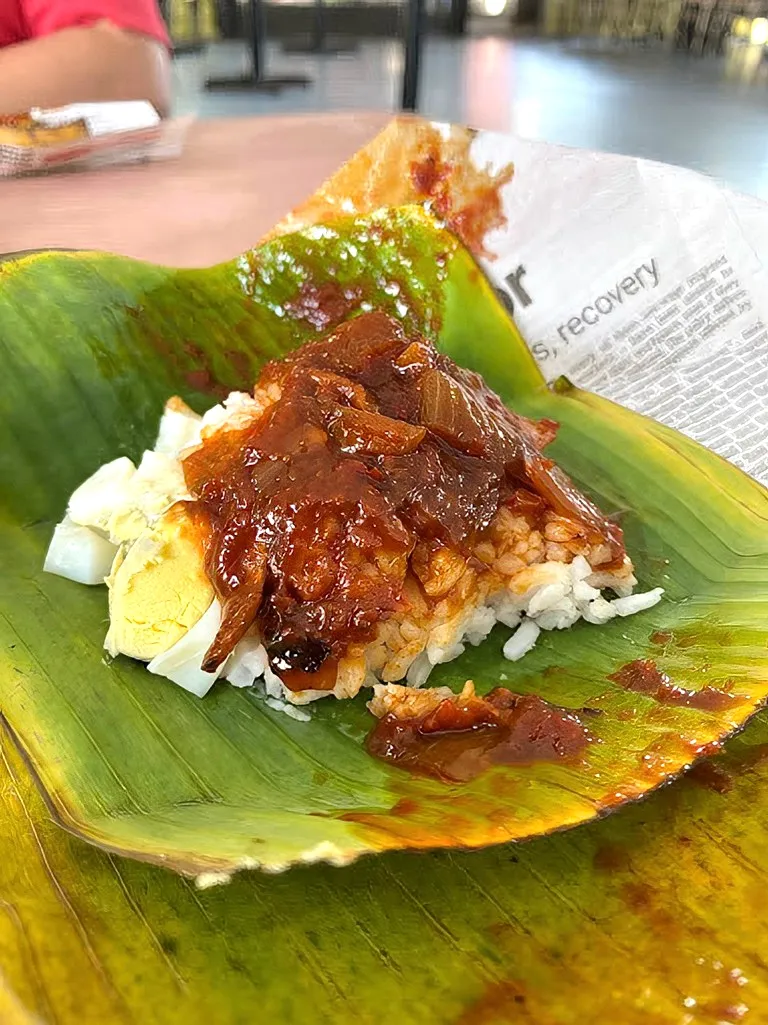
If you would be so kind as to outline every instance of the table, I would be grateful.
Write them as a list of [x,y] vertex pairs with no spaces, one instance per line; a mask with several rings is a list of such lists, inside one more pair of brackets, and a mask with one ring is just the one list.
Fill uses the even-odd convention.
[[392,115],[384,111],[200,121],[191,126],[182,157],[171,161],[0,182],[0,250],[6,252],[49,247],[103,249],[172,266],[204,266],[225,260],[254,245],[267,230],[384,127]]

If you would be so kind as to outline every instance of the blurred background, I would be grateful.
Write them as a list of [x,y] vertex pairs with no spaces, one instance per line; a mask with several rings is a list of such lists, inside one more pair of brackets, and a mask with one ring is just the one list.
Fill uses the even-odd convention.
[[562,144],[631,154],[681,164],[719,177],[735,188],[768,198],[768,1],[690,0],[166,0],[161,5],[174,41],[175,114],[194,113],[200,118],[309,111],[416,108],[421,114]]

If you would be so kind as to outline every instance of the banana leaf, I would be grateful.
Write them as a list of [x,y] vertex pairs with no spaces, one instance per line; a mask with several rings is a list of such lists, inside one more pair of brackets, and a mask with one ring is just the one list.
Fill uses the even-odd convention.
[[700,776],[696,770],[647,799],[588,826],[518,845],[425,854],[392,852],[339,869],[324,865],[308,866],[277,876],[240,872],[229,885],[198,891],[186,877],[100,851],[55,826],[16,748],[0,734],[0,1021],[9,1025],[210,1025],[240,1025],[251,1022],[388,1025],[575,1025],[600,1021],[620,1025],[704,1025],[762,1022],[768,998],[764,856],[768,814],[768,722],[762,714],[711,763],[714,771]]
[[[4,265],[0,279],[0,342],[3,373],[0,413],[0,706],[7,729],[38,779],[52,816],[66,828],[105,849],[162,864],[210,882],[243,866],[277,870],[297,862],[349,863],[361,854],[397,848],[476,847],[535,836],[594,819],[664,783],[745,723],[768,692],[765,638],[768,580],[765,490],[718,457],[668,429],[563,383],[548,390],[524,343],[467,251],[417,207],[304,229],[209,270],[177,271],[101,254],[41,253]],[[226,390],[249,384],[261,364],[315,335],[316,323],[288,313],[308,290],[340,286],[352,297],[345,312],[378,305],[430,337],[459,362],[480,372],[508,403],[527,415],[552,417],[563,425],[552,455],[606,508],[619,511],[642,586],[664,585],[667,600],[647,613],[598,628],[584,624],[547,637],[522,662],[512,665],[502,658],[503,630],[434,674],[433,681],[458,686],[470,677],[482,692],[502,684],[569,707],[598,709],[589,726],[596,740],[581,765],[500,766],[459,787],[415,777],[369,758],[362,743],[370,721],[362,697],[353,702],[326,701],[312,709],[312,723],[297,723],[266,707],[258,694],[220,685],[202,702],[124,658],[107,665],[102,652],[106,594],[40,572],[47,541],[72,489],[101,463],[123,453],[135,458],[152,442],[163,401],[175,392],[200,409]],[[733,694],[732,706],[717,712],[666,704],[626,690],[610,679],[626,662],[649,657],[681,689],[717,687]]]

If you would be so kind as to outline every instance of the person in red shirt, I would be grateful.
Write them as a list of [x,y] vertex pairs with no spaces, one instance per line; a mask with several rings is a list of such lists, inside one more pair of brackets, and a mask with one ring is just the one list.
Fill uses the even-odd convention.
[[149,100],[163,116],[168,112],[170,101],[170,69],[168,36],[155,0],[0,0],[0,115],[22,113],[33,107],[55,107],[70,103],[142,99]]

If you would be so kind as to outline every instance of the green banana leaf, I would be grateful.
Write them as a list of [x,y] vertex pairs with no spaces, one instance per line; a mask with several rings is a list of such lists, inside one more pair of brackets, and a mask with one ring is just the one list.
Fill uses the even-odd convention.
[[[4,265],[0,279],[0,339],[3,373],[0,414],[0,709],[20,751],[30,761],[57,821],[105,849],[163,864],[192,875],[324,860],[346,864],[362,853],[407,847],[480,846],[533,836],[587,821],[664,783],[746,721],[767,693],[765,625],[768,602],[766,492],[736,469],[680,435],[566,384],[548,391],[522,339],[467,252],[417,207],[384,214],[317,227],[276,240],[230,263],[202,271],[176,271],[100,254],[41,254]],[[220,685],[202,702],[123,658],[106,665],[101,648],[105,628],[106,595],[41,573],[45,545],[72,489],[101,463],[122,453],[135,457],[153,441],[163,401],[176,392],[201,409],[223,391],[248,384],[261,364],[316,334],[314,322],[291,313],[297,297],[333,281],[348,290],[353,308],[380,305],[435,340],[457,361],[481,372],[506,401],[527,415],[552,417],[564,425],[552,455],[607,508],[619,510],[642,586],[663,585],[667,600],[647,613],[598,628],[584,624],[547,637],[519,664],[501,657],[504,630],[434,674],[433,681],[458,686],[470,677],[483,692],[501,683],[572,708],[599,708],[589,727],[595,738],[582,765],[548,764],[495,768],[468,784],[450,787],[377,762],[362,747],[370,721],[363,702],[324,702],[312,709],[312,723],[297,723],[266,707],[257,694]],[[717,713],[665,704],[628,691],[609,679],[622,665],[649,657],[681,688],[726,688],[735,697],[731,707]]]
[[400,1025],[684,1025],[764,1023],[768,996],[764,854],[768,815],[768,720],[762,715],[730,743],[710,778],[691,774],[615,815],[567,833],[475,852],[389,853],[341,869],[315,864],[277,876],[241,872],[230,884],[198,892],[185,877],[94,849],[56,827],[15,747],[0,734],[0,1021],[7,1025],[239,1025],[254,1023]]

